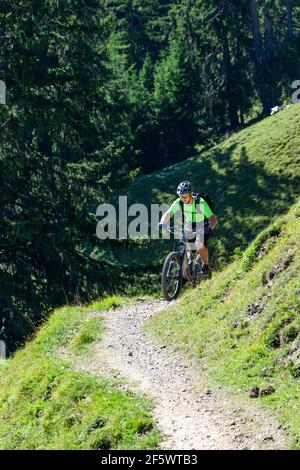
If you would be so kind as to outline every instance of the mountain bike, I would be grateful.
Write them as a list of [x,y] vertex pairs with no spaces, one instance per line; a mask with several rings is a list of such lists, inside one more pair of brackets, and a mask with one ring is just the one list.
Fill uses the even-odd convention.
[[[197,250],[193,250],[191,245],[193,241],[188,241],[183,234],[180,241],[174,243],[173,249],[166,258],[163,266],[162,275],[162,289],[164,298],[168,301],[175,300],[178,296],[181,288],[184,282],[190,282],[194,289],[197,285],[204,277],[202,270],[203,264],[201,257]],[[177,233],[173,228],[166,229],[172,234]]]

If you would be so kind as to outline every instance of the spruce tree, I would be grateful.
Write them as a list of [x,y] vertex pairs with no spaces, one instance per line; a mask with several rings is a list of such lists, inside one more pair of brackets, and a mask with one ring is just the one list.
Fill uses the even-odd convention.
[[130,146],[130,135],[127,123],[128,108],[124,97],[119,91],[110,66],[107,47],[110,31],[110,19],[102,3],[97,0],[31,1],[20,0],[12,10],[8,7],[4,17],[6,30],[9,36],[4,67],[8,93],[7,106],[1,109],[0,163],[1,167],[1,285],[1,303],[3,307],[0,323],[4,327],[2,333],[11,348],[19,343],[20,339],[29,334],[49,308],[67,301],[72,302],[75,297],[87,298],[90,293],[101,288],[99,274],[106,278],[106,288],[110,278],[105,272],[105,263],[102,270],[96,269],[83,255],[84,244],[96,243],[95,232],[96,222],[89,214],[93,205],[107,200],[114,189],[121,187],[127,182],[131,163],[125,149]]

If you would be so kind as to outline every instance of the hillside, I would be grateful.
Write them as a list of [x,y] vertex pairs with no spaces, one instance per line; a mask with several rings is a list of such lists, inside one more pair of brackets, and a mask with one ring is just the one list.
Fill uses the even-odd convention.
[[28,343],[25,349],[18,351],[12,359],[0,362],[0,449],[121,449],[148,449],[157,447],[159,433],[154,429],[151,414],[151,403],[145,398],[121,390],[119,381],[90,374],[75,367],[72,360],[67,360],[63,352],[67,350],[80,362],[88,361],[93,343],[100,340],[103,328],[101,318],[94,313],[125,304],[128,300],[113,297],[86,307],[65,307],[54,312],[48,321],[40,330],[34,340]]
[[[224,267],[230,259],[236,248],[245,249],[258,233],[270,223],[274,216],[285,213],[296,200],[300,190],[300,105],[294,105],[289,109],[274,116],[265,119],[235,134],[219,145],[181,163],[140,178],[130,186],[128,194],[129,203],[142,203],[149,207],[151,203],[170,203],[175,199],[177,186],[180,181],[187,179],[192,181],[196,190],[208,192],[214,200],[217,213],[220,219],[217,235],[211,242],[214,263],[217,268]],[[139,243],[119,244],[114,245],[114,251],[109,254],[111,259],[127,266],[142,266],[143,271],[155,269],[159,272],[163,257],[171,246],[167,241],[145,240]]]
[[[0,17],[0,449],[128,450],[143,449],[266,449],[300,448],[299,425],[299,269],[300,131],[300,0],[151,0],[17,1],[1,0]],[[181,219],[174,231],[160,230],[159,218],[177,198],[178,183],[188,180],[192,182],[189,192],[208,194],[212,202],[210,251],[200,249],[202,260],[211,280],[192,292],[199,265],[187,262],[171,282],[181,288],[180,298],[168,303],[165,286],[176,266],[167,256],[184,229]]]
[[256,395],[258,391],[255,387],[260,388],[259,403],[271,408],[282,424],[290,433],[292,447],[300,450],[300,435],[299,431],[300,413],[299,403],[300,395],[300,240],[300,201],[285,216],[279,217],[252,242],[248,249],[223,271],[214,275],[213,280],[202,283],[198,288],[183,295],[178,304],[153,318],[147,327],[164,342],[171,342],[177,350],[181,351],[197,361],[197,368],[201,376],[206,376],[209,383],[225,386],[243,396],[250,402],[249,391]]
[[[159,300],[114,297],[97,302],[87,307],[66,307],[55,312],[28,345],[8,360],[0,363],[0,449],[152,449],[158,447],[165,436],[168,449],[267,449],[300,448],[299,422],[300,374],[300,282],[299,278],[300,202],[260,233],[244,253],[235,254],[236,260],[221,272],[215,273],[212,280],[204,282],[195,290],[187,290],[173,306]],[[249,398],[250,390],[256,398]]]
[[[119,347],[127,368],[129,355],[138,369],[138,376],[145,376],[145,363],[151,368],[147,376],[148,390],[157,392],[156,398],[163,392],[165,401],[159,404],[165,411],[172,431],[177,424],[170,423],[176,413],[185,427],[185,439],[191,426],[185,419],[186,397],[190,396],[190,405],[195,407],[194,439],[199,439],[199,418],[203,436],[207,436],[206,402],[195,405],[193,392],[185,390],[186,395],[181,393],[186,384],[179,381],[171,402],[167,393],[174,370],[178,370],[178,377],[189,379],[196,373],[213,390],[220,387],[228,397],[233,393],[252,408],[268,409],[281,424],[280,433],[288,430],[291,448],[300,448],[299,422],[300,374],[300,254],[300,204],[297,200],[300,178],[300,106],[293,106],[288,110],[239,132],[220,145],[182,163],[138,179],[130,188],[129,195],[132,202],[171,202],[179,180],[190,178],[197,188],[208,191],[215,200],[220,221],[218,232],[212,243],[213,256],[218,268],[211,281],[204,282],[194,291],[188,290],[168,309],[157,300],[149,302],[147,308],[141,303],[129,313],[125,310],[114,311],[108,309],[130,303],[136,299],[115,297],[97,302],[87,307],[65,307],[54,312],[29,343],[9,360],[0,362],[0,449],[156,449],[163,436],[155,426],[157,416],[153,415],[153,396],[136,393],[126,387],[124,378],[136,377],[135,369],[128,377],[121,361],[119,378],[89,372],[78,366],[81,362],[100,361],[101,357],[94,354],[94,346],[100,343],[106,331],[101,312],[109,310],[110,318],[116,329],[114,355],[109,348],[109,357],[113,362]],[[141,292],[150,288],[142,274],[153,267],[159,273],[164,253],[170,246],[170,242],[143,241],[117,250],[118,242],[114,247],[116,257],[128,266],[140,265],[141,275],[134,282]],[[169,346],[197,364],[190,375],[169,353]],[[216,421],[223,423],[223,447],[230,446],[225,440],[230,421],[226,410],[221,412],[216,408]],[[258,441],[253,428],[251,437],[247,434],[237,448],[256,446]],[[156,346],[144,338],[143,325],[146,320],[148,333],[155,338]],[[213,444],[208,438],[207,448],[219,448],[217,425]],[[272,443],[260,442],[258,448],[276,447],[279,438]],[[152,278],[154,287],[159,288],[158,275]],[[249,397],[249,390],[258,395],[256,399]],[[259,422],[264,431],[264,416]],[[165,370],[169,373],[163,385]]]

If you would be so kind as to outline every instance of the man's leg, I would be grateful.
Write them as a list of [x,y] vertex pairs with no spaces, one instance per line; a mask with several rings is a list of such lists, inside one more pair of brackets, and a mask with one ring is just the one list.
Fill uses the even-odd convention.
[[202,243],[198,241],[197,244],[197,248],[199,252],[203,262],[202,273],[205,277],[206,278],[211,278],[211,270],[209,264],[209,254],[208,249],[206,245],[206,241],[205,243]]
[[197,248],[200,254],[202,260],[204,264],[205,265],[209,265],[209,253],[207,247],[202,243],[198,242],[197,244]]

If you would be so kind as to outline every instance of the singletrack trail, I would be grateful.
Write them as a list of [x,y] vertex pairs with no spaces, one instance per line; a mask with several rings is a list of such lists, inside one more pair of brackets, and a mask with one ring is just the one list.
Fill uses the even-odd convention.
[[286,436],[283,430],[270,415],[257,404],[246,399],[241,403],[233,397],[232,393],[218,387],[209,390],[201,391],[201,377],[196,374],[197,364],[186,363],[186,359],[166,345],[155,342],[143,330],[144,323],[153,315],[168,307],[167,302],[160,300],[145,300],[141,299],[134,304],[116,308],[100,314],[104,320],[105,332],[102,341],[96,345],[93,357],[79,367],[95,374],[108,375],[124,379],[127,383],[120,388],[148,395],[154,402],[154,416],[157,426],[165,437],[161,445],[162,449],[191,450],[214,449],[286,449]]

